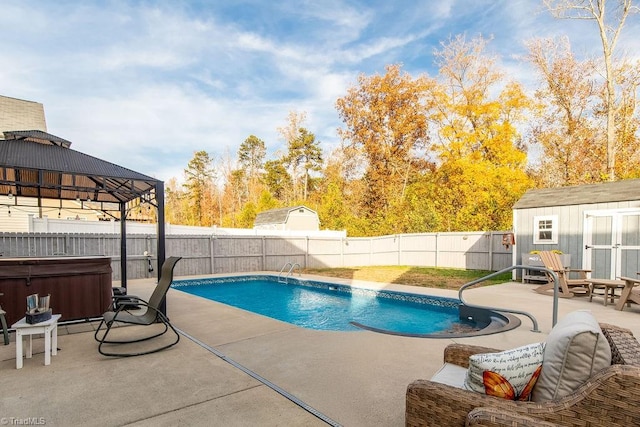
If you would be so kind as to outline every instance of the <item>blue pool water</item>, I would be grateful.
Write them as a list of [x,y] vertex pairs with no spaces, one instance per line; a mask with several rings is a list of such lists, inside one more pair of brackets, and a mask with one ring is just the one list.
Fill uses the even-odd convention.
[[174,281],[172,287],[178,290],[310,329],[340,331],[351,331],[362,330],[353,323],[363,325],[370,329],[378,329],[385,332],[405,335],[420,334],[430,334],[450,330],[460,323],[458,307],[459,300],[387,291],[379,291],[313,281],[306,281],[289,278],[288,283],[282,283],[272,276],[241,276],[239,277]]

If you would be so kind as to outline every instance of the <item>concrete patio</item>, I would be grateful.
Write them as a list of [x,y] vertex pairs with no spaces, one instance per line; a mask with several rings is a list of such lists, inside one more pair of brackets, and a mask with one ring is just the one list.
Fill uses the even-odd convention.
[[[552,325],[552,298],[533,292],[534,284],[508,283],[466,291],[468,302],[529,311],[538,319],[541,333],[531,332],[531,320],[522,316],[522,326],[508,332],[480,337],[453,339],[431,339],[394,336],[365,331],[353,332],[332,332],[309,330],[206,300],[171,289],[167,297],[168,314],[174,326],[186,334],[176,346],[158,353],[132,358],[110,358],[99,355],[93,336],[94,322],[59,327],[58,352],[48,367],[43,365],[44,339],[34,339],[34,358],[25,359],[23,369],[16,369],[14,336],[10,345],[0,347],[0,423],[5,425],[28,424],[45,424],[49,426],[186,425],[259,426],[320,426],[330,424],[349,426],[404,426],[404,395],[407,384],[416,378],[428,378],[441,366],[443,349],[452,342],[472,343],[505,349],[544,340]],[[640,337],[640,307],[633,305],[617,312],[612,304],[605,307],[601,298],[577,298],[559,300],[559,317],[577,309],[590,309],[599,321],[627,327]],[[155,284],[150,280],[130,281],[128,293],[147,297]],[[455,297],[458,292],[389,285],[386,289]],[[302,407],[266,385],[271,384],[295,397]],[[381,288],[382,284],[355,282],[355,286]],[[134,327],[126,327],[125,333],[135,333]]]

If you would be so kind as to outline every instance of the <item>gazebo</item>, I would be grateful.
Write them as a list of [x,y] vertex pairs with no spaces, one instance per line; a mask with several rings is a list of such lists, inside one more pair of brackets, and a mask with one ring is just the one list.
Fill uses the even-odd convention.
[[[129,210],[143,202],[148,203],[157,209],[157,257],[158,267],[163,264],[165,257],[164,185],[162,181],[74,150],[70,148],[71,142],[39,130],[4,132],[5,140],[0,140],[0,195],[8,196],[16,206],[20,206],[20,200],[26,198],[36,198],[39,208],[44,200],[79,200],[81,208],[90,203],[92,210],[97,210],[120,221],[121,243],[120,263],[121,267],[121,285],[126,288],[127,280],[126,218]],[[159,280],[162,268],[157,268]]]

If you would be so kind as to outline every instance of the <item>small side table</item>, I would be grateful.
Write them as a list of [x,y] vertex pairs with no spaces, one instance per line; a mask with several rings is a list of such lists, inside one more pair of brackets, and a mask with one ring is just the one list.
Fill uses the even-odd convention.
[[35,324],[30,324],[26,322],[26,316],[11,326],[16,332],[16,369],[21,369],[23,366],[23,336],[29,336],[28,346],[26,349],[26,358],[32,358],[32,335],[42,333],[44,334],[45,349],[44,352],[45,358],[44,365],[50,365],[51,359],[51,355],[57,355],[57,323],[61,316],[60,314],[52,315],[51,319]]
[[621,280],[613,280],[607,279],[592,278],[585,280],[590,283],[590,296],[589,301],[591,302],[596,289],[603,289],[604,306],[607,306],[608,300],[613,304],[615,300],[621,296],[615,293],[618,288],[622,290],[625,286],[625,282]]
[[630,305],[631,301],[637,304],[640,304],[640,293],[632,289],[636,286],[640,284],[640,279],[636,279],[627,277],[620,277],[620,279],[624,281],[624,288],[622,291],[621,296],[616,306],[616,310],[623,310],[625,304]]

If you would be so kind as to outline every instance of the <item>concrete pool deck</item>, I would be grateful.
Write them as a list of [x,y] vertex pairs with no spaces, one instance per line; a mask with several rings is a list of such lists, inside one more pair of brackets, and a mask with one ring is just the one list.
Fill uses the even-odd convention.
[[[25,360],[23,369],[16,370],[14,334],[10,346],[0,346],[0,421],[8,425],[16,425],[27,419],[33,424],[114,426],[118,425],[155,426],[159,425],[284,426],[322,426],[328,424],[313,414],[313,410],[343,426],[404,426],[405,387],[416,378],[429,378],[441,366],[444,347],[453,342],[471,343],[505,349],[544,340],[552,325],[552,298],[532,291],[536,285],[508,283],[500,285],[471,289],[465,292],[467,302],[529,311],[537,318],[542,333],[531,332],[531,320],[521,315],[522,325],[514,330],[494,335],[451,339],[414,338],[380,334],[368,331],[336,332],[308,330],[170,289],[167,298],[168,315],[175,327],[307,404],[309,412],[184,335],[176,346],[158,353],[132,358],[110,358],[99,355],[93,336],[94,323],[59,326],[58,353],[47,367],[43,365],[44,339],[34,339],[34,358]],[[635,305],[616,312],[613,305],[604,306],[601,298],[559,299],[559,317],[577,309],[590,309],[598,321],[624,326],[640,337],[640,307]],[[456,291],[354,282],[355,285],[457,298]],[[130,281],[129,293],[146,297],[152,292],[154,280]],[[126,327],[123,333],[135,333],[135,327]],[[327,281],[316,276],[302,276]]]

